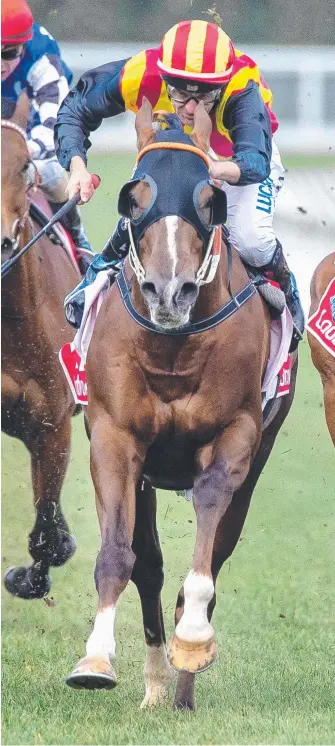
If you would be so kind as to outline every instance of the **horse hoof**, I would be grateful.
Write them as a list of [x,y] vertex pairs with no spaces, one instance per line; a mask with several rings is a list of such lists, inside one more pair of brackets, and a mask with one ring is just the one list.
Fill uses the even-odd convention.
[[140,709],[148,709],[157,706],[165,704],[168,697],[168,686],[164,685],[157,685],[149,688],[140,706]]
[[193,701],[183,700],[178,700],[173,702],[173,709],[174,711],[193,712],[195,711],[195,705]]
[[115,672],[110,663],[105,658],[94,656],[81,659],[71,674],[66,679],[66,684],[73,688],[81,688],[90,690],[99,689],[113,689],[116,685],[117,681]]
[[50,564],[54,567],[58,567],[63,565],[75,552],[77,547],[76,540],[74,536],[70,534],[64,534],[60,542],[60,547],[54,553]]
[[170,664],[176,671],[185,671],[189,673],[198,673],[203,671],[210,667],[214,662],[217,656],[217,651],[215,638],[211,637],[207,642],[191,642],[182,640],[175,635],[171,640],[167,648],[167,653]]
[[13,595],[27,600],[34,599],[40,599],[46,596],[51,587],[51,582],[48,576],[48,574],[34,573],[32,567],[12,567],[7,570],[4,579],[4,584],[7,591]]

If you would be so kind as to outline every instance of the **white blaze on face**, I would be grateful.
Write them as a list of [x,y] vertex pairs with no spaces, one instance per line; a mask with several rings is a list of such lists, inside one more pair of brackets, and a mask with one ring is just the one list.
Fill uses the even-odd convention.
[[176,235],[178,224],[178,216],[168,216],[165,218],[167,229],[167,248],[168,254],[171,260],[172,270],[171,276],[172,280],[175,278],[176,274],[177,260],[178,262],[177,252],[177,248]]
[[207,618],[207,611],[208,605],[214,594],[214,585],[211,577],[197,573],[191,570],[185,580],[184,585],[184,595],[185,599],[184,608],[184,612],[176,628],[176,635],[181,639],[192,642],[204,642],[211,638],[214,634],[213,628]]
[[109,606],[98,612],[96,616],[93,630],[87,642],[86,648],[87,656],[95,656],[104,657],[107,659],[115,657],[115,648],[114,627],[116,608],[115,606]]
[[164,644],[158,646],[150,645],[146,645],[147,651],[146,660],[144,670],[144,677],[146,689],[146,694],[144,700],[142,701],[141,708],[149,707],[160,703],[167,697],[169,685],[173,679],[173,673],[167,658],[166,648]]

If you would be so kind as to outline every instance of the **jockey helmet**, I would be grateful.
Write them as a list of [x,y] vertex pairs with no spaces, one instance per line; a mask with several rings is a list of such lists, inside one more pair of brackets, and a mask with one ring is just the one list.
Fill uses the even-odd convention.
[[1,45],[14,47],[23,44],[31,39],[33,35],[33,17],[30,9],[25,0],[2,0],[1,6]]
[[203,92],[217,88],[221,88],[228,82],[232,72],[234,57],[234,47],[229,37],[217,24],[201,20],[181,21],[173,27],[164,35],[159,51],[159,55],[157,63],[164,81],[181,90]]

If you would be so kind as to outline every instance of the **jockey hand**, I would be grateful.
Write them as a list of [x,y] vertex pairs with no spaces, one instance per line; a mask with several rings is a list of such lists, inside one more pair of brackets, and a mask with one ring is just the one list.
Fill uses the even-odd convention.
[[66,192],[67,190],[70,200],[76,193],[80,192],[81,201],[78,203],[81,204],[88,202],[91,198],[95,190],[94,184],[92,180],[92,176],[87,169],[85,163],[80,156],[74,156],[71,161],[70,171],[71,173]]
[[237,164],[230,160],[219,161],[212,159],[209,155],[210,167],[210,174],[213,179],[220,181],[225,181],[230,184],[236,184],[240,180],[241,174],[240,168]]

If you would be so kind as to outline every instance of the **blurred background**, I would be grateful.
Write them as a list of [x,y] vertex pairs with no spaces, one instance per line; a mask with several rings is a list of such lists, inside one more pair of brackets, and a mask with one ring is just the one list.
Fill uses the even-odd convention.
[[[86,0],[31,0],[31,6],[36,19],[59,41],[65,61],[72,68],[75,83],[83,72],[113,59],[124,59],[144,48],[158,45],[165,31],[181,19],[200,18],[211,20],[213,7],[221,18],[223,27],[233,40],[235,46],[251,56],[258,64],[274,95],[273,106],[280,123],[276,138],[287,172],[285,184],[278,200],[276,221],[283,244],[302,285],[305,307],[309,301],[308,285],[312,271],[320,258],[334,249],[335,216],[335,0],[239,0],[219,0],[214,4],[206,0],[96,0],[94,5]],[[113,172],[113,182],[107,175],[106,194],[115,195],[131,169],[135,151],[134,115],[129,112],[108,120],[91,136],[90,167]],[[98,251],[113,227],[101,215],[102,222],[91,238]],[[92,203],[86,209],[89,222],[94,219]],[[114,220],[115,196],[110,221]]]

